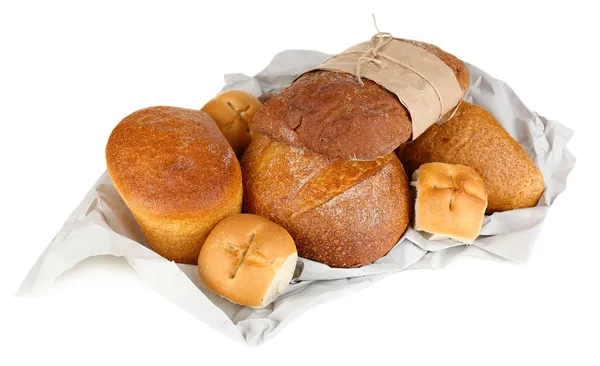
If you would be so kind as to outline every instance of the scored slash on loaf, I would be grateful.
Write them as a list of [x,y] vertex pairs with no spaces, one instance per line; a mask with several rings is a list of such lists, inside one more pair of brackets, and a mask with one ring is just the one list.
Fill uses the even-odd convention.
[[336,267],[357,267],[373,262],[386,254],[398,241],[406,229],[410,220],[411,205],[408,179],[399,161],[393,153],[375,161],[356,161],[332,159],[306,150],[293,147],[259,136],[251,144],[242,159],[244,182],[244,210],[263,216],[283,226],[294,238],[300,256]]

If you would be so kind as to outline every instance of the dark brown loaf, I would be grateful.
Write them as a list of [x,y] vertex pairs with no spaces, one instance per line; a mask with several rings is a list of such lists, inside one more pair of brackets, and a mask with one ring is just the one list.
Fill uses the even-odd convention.
[[463,102],[453,119],[440,125],[434,125],[412,143],[405,144],[397,151],[408,174],[411,175],[422,164],[432,162],[441,162],[451,164],[459,164],[471,167],[483,178],[488,195],[487,213],[530,207],[535,206],[544,190],[543,176],[520,144],[509,135],[495,118],[483,108],[468,102]]
[[123,119],[112,132],[106,147],[106,159],[109,174],[115,186],[138,223],[144,236],[152,249],[166,258],[177,262],[195,264],[202,244],[212,228],[223,218],[241,211],[242,187],[240,166],[232,149],[212,118],[206,112],[172,107],[153,107],[137,111]]
[[[270,138],[294,147],[306,147],[312,151],[334,158],[361,160],[372,160],[390,153],[402,143],[410,139],[412,127],[408,112],[395,95],[372,81],[364,79],[364,86],[360,85],[355,76],[349,74],[329,71],[314,71],[301,76],[289,87],[271,98],[268,102],[255,116],[254,125],[256,130]],[[469,74],[464,62],[433,45],[417,41],[403,40],[426,50],[438,57],[453,70],[461,88],[465,93],[469,86]]]
[[260,136],[252,142],[242,158],[242,169],[244,177],[244,207],[247,212],[263,216],[283,226],[294,238],[300,256],[336,267],[358,267],[372,262],[383,256],[394,246],[406,229],[410,219],[411,207],[408,179],[397,157],[392,153],[373,161],[363,162],[333,159],[302,149],[291,147]]

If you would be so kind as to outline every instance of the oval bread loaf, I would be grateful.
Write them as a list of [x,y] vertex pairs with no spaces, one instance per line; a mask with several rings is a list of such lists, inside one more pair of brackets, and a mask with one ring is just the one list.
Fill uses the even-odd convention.
[[490,213],[535,206],[544,190],[543,176],[520,144],[508,134],[496,119],[482,107],[467,102],[463,102],[452,119],[442,124],[432,126],[414,141],[404,145],[397,151],[407,172],[410,176],[420,165],[431,162],[465,165],[475,170],[483,179],[488,196],[488,204],[486,212]]
[[202,244],[212,228],[223,218],[241,211],[242,193],[241,170],[236,156],[216,124],[208,114],[201,111],[171,107],[151,107],[134,112],[121,121],[112,132],[106,147],[106,159],[109,174],[116,188],[138,223],[145,238],[154,251],[168,259],[181,263],[196,264]]

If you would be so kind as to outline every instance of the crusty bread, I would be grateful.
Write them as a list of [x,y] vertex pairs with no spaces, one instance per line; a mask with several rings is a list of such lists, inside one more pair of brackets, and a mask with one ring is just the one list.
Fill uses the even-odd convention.
[[263,104],[264,104],[270,100],[275,94],[276,93],[267,93],[258,97],[258,100]]
[[262,106],[261,102],[253,95],[241,90],[230,90],[222,93],[217,96],[204,105],[202,110],[206,112],[214,119],[236,154],[240,157],[251,141],[252,135],[252,121],[256,113]]
[[121,121],[112,132],[106,147],[106,159],[109,174],[116,188],[138,223],[145,238],[154,251],[168,259],[181,263],[196,264],[201,246],[210,231],[222,218],[241,211],[242,187],[240,166],[231,148],[211,117],[205,112],[172,107],[151,107],[134,112]]
[[260,135],[250,145],[242,159],[242,169],[244,177],[244,207],[247,212],[263,216],[281,225],[291,234],[295,241],[300,256],[326,264],[332,267],[357,267],[373,262],[386,254],[398,241],[409,223],[411,211],[411,204],[408,180],[397,157],[392,153],[376,160],[363,162],[333,159],[302,149],[291,147],[271,140]]
[[200,252],[198,260],[198,269],[201,281],[210,289],[221,296],[235,303],[256,308],[262,308],[268,305],[286,290],[293,276],[298,258],[294,241],[288,232],[280,226],[262,217],[249,214],[238,214],[227,217],[216,225],[207,238]]
[[508,134],[494,117],[483,108],[468,102],[463,102],[452,120],[439,125],[433,125],[427,131],[414,141],[406,144],[397,151],[408,174],[412,174],[422,163],[439,162],[464,165],[472,168],[483,178],[488,196],[487,213],[530,207],[535,206],[544,190],[543,176],[521,145]]
[[464,243],[471,244],[479,234],[487,205],[487,195],[482,178],[472,169],[465,166],[440,163],[427,163],[422,165],[413,173],[412,184],[416,189],[415,216],[414,229],[433,234],[431,240],[446,238],[450,238]]
[[[254,121],[255,129],[270,138],[294,147],[306,147],[312,151],[334,158],[361,160],[372,160],[392,152],[402,143],[409,139],[412,133],[411,120],[408,112],[395,95],[373,81],[365,79],[362,87],[354,75],[328,71],[314,71],[305,74],[299,78],[289,87],[272,97],[256,115]],[[461,88],[465,93],[469,86],[469,73],[464,63],[455,57],[430,44],[415,41],[401,40],[420,47],[437,56],[453,70]]]

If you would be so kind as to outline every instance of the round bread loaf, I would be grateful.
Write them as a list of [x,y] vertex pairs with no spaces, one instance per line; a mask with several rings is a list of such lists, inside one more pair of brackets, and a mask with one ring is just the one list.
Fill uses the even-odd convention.
[[[339,72],[325,71],[313,71],[300,76],[292,85],[273,96],[257,114],[254,119],[254,127],[256,131],[274,140],[296,147],[306,147],[312,151],[334,158],[360,160],[372,160],[390,153],[402,143],[411,138],[412,132],[412,123],[407,109],[402,105],[397,96],[378,84],[367,79],[363,79],[364,85],[360,84],[354,75]],[[436,56],[452,69],[464,93],[469,87],[469,73],[464,63],[457,58],[433,45],[417,41],[401,40],[422,48]]]
[[408,174],[411,174],[423,164],[433,162],[465,165],[475,170],[483,179],[488,196],[487,213],[530,207],[535,206],[544,190],[543,176],[523,148],[500,124],[493,116],[483,108],[471,103],[463,102],[452,119],[442,124],[433,125],[414,141],[404,145],[397,151]]
[[251,141],[252,135],[252,121],[256,113],[262,106],[261,102],[253,95],[241,90],[229,90],[220,94],[208,102],[202,109],[206,112],[214,119],[231,146],[238,157],[243,153]]
[[256,308],[262,308],[268,305],[286,290],[293,276],[298,258],[295,244],[289,233],[280,226],[260,216],[248,214],[239,214],[227,217],[216,225],[206,240],[200,252],[198,260],[198,269],[201,281],[210,289],[221,296],[235,303]]
[[410,219],[411,207],[409,184],[401,164],[393,153],[372,161],[338,160],[273,141],[260,135],[250,145],[242,159],[242,169],[244,176],[244,207],[247,212],[263,216],[281,225],[291,234],[295,241],[300,256],[335,267],[359,267],[372,262],[385,255],[398,241],[406,229]]
[[225,217],[241,212],[242,192],[241,172],[239,163],[227,141],[211,117],[206,112],[172,107],[151,107],[134,112],[121,121],[112,132],[106,147],[106,159],[109,174],[117,190],[137,221],[145,238],[153,250],[167,259],[182,263],[196,264],[201,245],[212,228]]

